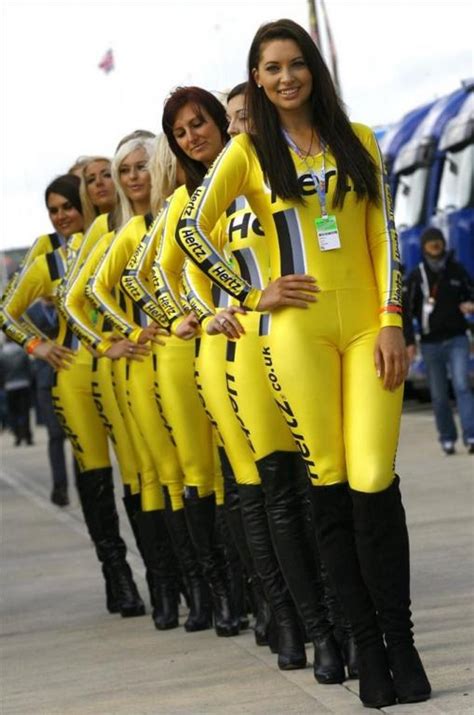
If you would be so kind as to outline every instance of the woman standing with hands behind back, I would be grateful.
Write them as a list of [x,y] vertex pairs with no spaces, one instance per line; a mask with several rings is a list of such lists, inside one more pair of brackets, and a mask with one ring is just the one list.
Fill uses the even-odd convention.
[[[402,385],[407,369],[401,322],[400,274],[397,242],[380,154],[372,131],[363,125],[350,123],[337,96],[328,70],[307,31],[288,19],[261,26],[253,40],[249,55],[249,107],[254,133],[236,137],[222,153],[184,211],[176,236],[184,251],[198,264],[200,254],[206,257],[199,267],[247,308],[271,312],[269,326],[262,325],[262,347],[274,394],[306,462],[320,551],[352,625],[359,652],[360,696],[364,706],[375,707],[425,700],[430,696],[430,686],[413,642],[410,606],[408,536],[397,476],[393,473],[402,403]],[[244,195],[259,219],[269,245],[272,281],[263,291],[253,288],[232,270],[211,244],[210,232],[226,207],[239,195]]]

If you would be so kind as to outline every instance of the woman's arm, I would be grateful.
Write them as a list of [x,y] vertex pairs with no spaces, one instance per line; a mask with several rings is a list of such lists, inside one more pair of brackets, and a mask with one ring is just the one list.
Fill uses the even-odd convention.
[[366,216],[366,230],[369,249],[373,264],[380,303],[380,317],[381,327],[402,327],[402,279],[398,238],[395,227],[390,189],[384,167],[382,156],[374,135],[371,131],[365,144],[378,170],[379,179],[380,201],[378,205],[368,200]]
[[162,328],[168,329],[170,324],[167,317],[153,293],[151,282],[152,267],[157,251],[157,245],[161,233],[165,208],[154,221],[149,232],[143,237],[135,251],[127,263],[121,277],[121,286],[127,294],[141,309],[147,315]]

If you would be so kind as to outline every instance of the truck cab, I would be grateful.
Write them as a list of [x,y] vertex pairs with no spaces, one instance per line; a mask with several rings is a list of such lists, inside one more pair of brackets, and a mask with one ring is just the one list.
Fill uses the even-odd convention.
[[457,116],[448,122],[439,142],[440,151],[445,153],[435,213],[431,219],[430,224],[441,229],[446,238],[449,248],[453,250],[457,258],[474,277],[474,92],[471,91]]
[[429,110],[414,132],[410,140],[401,147],[395,158],[393,166],[393,180],[396,186],[394,209],[395,222],[399,235],[402,260],[406,273],[410,272],[420,262],[420,236],[423,230],[429,223],[435,211],[445,153],[440,148],[440,140],[449,121],[458,114],[474,84],[474,83],[458,90],[436,101]]

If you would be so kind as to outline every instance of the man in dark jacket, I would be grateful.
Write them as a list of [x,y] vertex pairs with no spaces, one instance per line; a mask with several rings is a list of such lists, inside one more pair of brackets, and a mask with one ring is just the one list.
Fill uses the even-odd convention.
[[410,359],[414,359],[415,351],[414,319],[419,333],[422,357],[425,363],[437,428],[442,448],[447,455],[454,455],[457,431],[449,399],[448,372],[451,378],[462,428],[464,442],[470,453],[474,454],[474,398],[469,383],[468,364],[470,347],[466,315],[474,312],[474,284],[466,270],[446,250],[446,243],[442,232],[435,228],[427,228],[421,236],[422,261],[409,275],[405,288],[405,309],[404,332]]
[[28,446],[33,444],[30,422],[30,393],[32,381],[31,362],[27,354],[14,342],[8,338],[0,354],[0,369],[6,395],[9,425],[15,437],[15,446],[19,445],[24,441]]
[[[48,454],[53,480],[53,486],[51,496],[51,501],[58,506],[65,506],[69,505],[68,484],[64,446],[65,435],[54,410],[51,391],[54,383],[54,370],[49,364],[42,360],[34,360],[33,365],[33,371],[35,376],[37,401],[48,432]],[[29,318],[45,336],[52,339],[56,337],[58,329],[58,323],[56,309],[53,302],[41,298],[26,312]]]

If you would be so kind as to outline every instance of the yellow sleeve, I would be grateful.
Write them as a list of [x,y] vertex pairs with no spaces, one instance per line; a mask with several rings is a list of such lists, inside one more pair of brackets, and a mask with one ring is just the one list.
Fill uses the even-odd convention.
[[109,233],[108,222],[108,214],[100,214],[94,221],[89,228],[85,235],[81,234],[75,234],[68,240],[68,252],[71,252],[71,259],[69,267],[66,285],[71,284],[80,269],[98,241],[106,234]]
[[402,327],[402,279],[398,238],[394,221],[390,188],[383,163],[383,159],[374,134],[370,130],[366,147],[378,168],[380,188],[380,201],[378,206],[371,201],[367,201],[366,227],[369,249],[371,256],[379,293],[381,327],[391,326]]
[[21,321],[22,316],[35,300],[41,297],[49,297],[53,291],[52,283],[44,254],[38,256],[35,260],[22,270],[17,279],[15,289],[10,293],[2,307],[2,330],[14,341],[23,346],[32,338],[36,337],[36,333],[25,323]]
[[63,297],[62,304],[63,311],[71,329],[83,343],[92,347],[102,354],[112,345],[111,341],[106,339],[96,328],[92,315],[94,309],[86,295],[87,284],[100,262],[112,239],[113,234],[105,234],[97,243],[71,282],[68,282],[68,287]]
[[113,290],[120,282],[124,270],[136,247],[135,236],[136,219],[141,217],[133,217],[115,237],[100,263],[95,274],[91,278],[87,287],[86,294],[94,305],[98,308],[120,334],[134,341],[138,340],[143,328],[135,323],[120,306],[113,294]]
[[182,212],[189,198],[186,188],[182,186],[175,191],[163,213],[157,233],[156,244],[157,249],[152,267],[152,277],[156,299],[167,317],[172,329],[175,329],[185,312],[181,303],[180,294],[180,282],[185,259],[185,256],[175,239],[175,232]]
[[135,251],[127,263],[121,278],[121,286],[130,298],[137,303],[141,310],[160,326],[167,329],[169,325],[169,320],[153,293],[153,286],[151,280],[153,262],[157,251],[157,241],[161,233],[163,211],[159,213],[148,233],[143,237]]
[[205,274],[200,271],[192,261],[186,260],[182,275],[182,282],[185,298],[189,307],[196,315],[200,323],[209,318],[213,317],[215,313],[215,307],[212,298],[212,284]]
[[201,186],[197,188],[183,212],[176,230],[176,241],[189,258],[216,284],[248,308],[255,309],[261,297],[261,291],[253,288],[227,265],[226,259],[216,248],[211,239],[211,232],[220,217],[235,198],[245,194],[245,188],[249,178],[250,164],[248,154],[237,138],[229,143],[210,168]]

